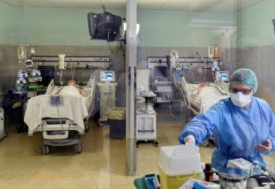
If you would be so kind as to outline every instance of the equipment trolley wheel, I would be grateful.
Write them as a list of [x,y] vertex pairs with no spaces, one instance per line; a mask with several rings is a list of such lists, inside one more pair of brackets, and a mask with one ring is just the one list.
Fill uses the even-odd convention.
[[158,147],[158,142],[156,141],[154,141],[154,146],[157,147]]
[[139,144],[142,143],[153,143],[154,147],[158,147],[158,142],[155,140],[139,140],[137,141],[136,142],[136,148],[139,148]]
[[49,155],[50,150],[48,145],[43,145],[42,148],[43,154],[47,155],[48,153]]
[[81,153],[82,151],[82,146],[80,144],[76,144],[75,146],[74,144],[74,149],[76,153]]

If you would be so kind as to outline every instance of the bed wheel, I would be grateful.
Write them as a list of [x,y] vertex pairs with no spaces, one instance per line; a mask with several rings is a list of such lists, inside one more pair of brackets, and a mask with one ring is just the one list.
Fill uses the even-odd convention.
[[76,153],[81,153],[82,151],[82,146],[80,144],[76,144],[75,146],[74,144],[74,149]]
[[44,145],[42,147],[43,154],[47,155],[48,153],[49,155],[49,150],[50,152],[49,147],[50,146]]
[[139,148],[139,141],[136,141],[136,148]]
[[86,124],[84,125],[85,129],[85,132],[88,132],[89,128],[88,124]]

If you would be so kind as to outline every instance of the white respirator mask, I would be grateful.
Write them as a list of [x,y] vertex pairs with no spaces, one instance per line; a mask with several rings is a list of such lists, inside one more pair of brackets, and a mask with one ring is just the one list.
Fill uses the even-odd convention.
[[230,93],[230,97],[233,104],[237,106],[242,108],[249,104],[250,103],[251,103],[252,96],[251,94],[245,95],[241,92],[236,92],[238,93]]

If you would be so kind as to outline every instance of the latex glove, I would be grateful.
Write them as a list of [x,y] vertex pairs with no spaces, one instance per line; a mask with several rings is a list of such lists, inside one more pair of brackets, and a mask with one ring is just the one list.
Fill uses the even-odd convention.
[[185,145],[187,143],[191,144],[195,144],[195,137],[192,135],[188,135],[188,136],[184,138]]
[[258,151],[262,152],[263,153],[267,153],[271,151],[272,149],[272,144],[270,140],[268,140],[264,141],[262,144],[258,144],[257,147]]

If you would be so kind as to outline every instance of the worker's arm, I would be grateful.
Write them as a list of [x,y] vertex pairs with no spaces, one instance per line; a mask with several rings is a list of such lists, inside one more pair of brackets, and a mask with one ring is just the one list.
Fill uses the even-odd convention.
[[259,151],[265,155],[268,155],[275,151],[275,118],[274,113],[270,106],[266,103],[265,105],[268,107],[264,107],[265,111],[265,117],[267,117],[269,121],[269,135],[268,139],[260,144],[257,145],[257,147],[258,151]]
[[186,143],[195,144],[195,137],[192,135],[188,135],[188,136],[184,138],[185,145]]
[[[195,144],[198,145],[203,141],[209,139],[212,135],[217,125],[220,125],[222,118],[222,113],[221,104],[216,104],[210,108],[205,114],[199,115],[197,116],[186,125],[185,128],[178,138],[178,139],[181,144],[185,144],[185,137],[186,138],[191,135],[195,138]],[[186,140],[190,141],[191,140],[187,139]]]

